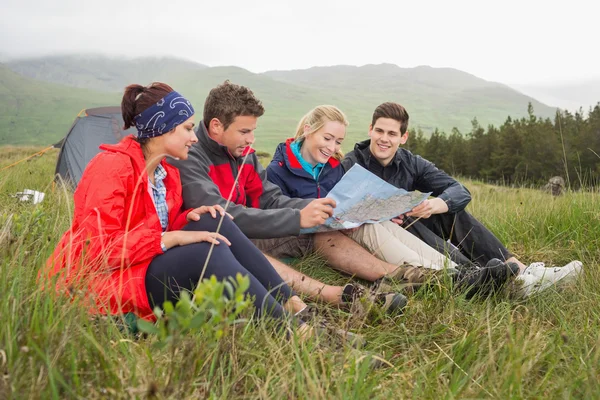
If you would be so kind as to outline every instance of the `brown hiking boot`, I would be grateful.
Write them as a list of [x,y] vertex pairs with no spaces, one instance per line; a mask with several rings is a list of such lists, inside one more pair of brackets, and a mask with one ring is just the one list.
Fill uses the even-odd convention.
[[327,321],[326,319],[319,315],[317,308],[311,306],[307,306],[303,309],[294,315],[296,317],[313,328],[318,337],[335,346],[347,344],[352,347],[358,349],[362,348],[366,345],[366,341],[362,336],[336,326]]
[[401,314],[407,305],[408,299],[403,294],[392,291],[382,291],[379,287],[368,289],[362,285],[354,284],[346,284],[343,289],[343,293],[341,298],[343,306],[347,307],[352,312],[357,312],[358,308],[361,312],[365,312],[364,307],[369,308],[373,305],[378,305],[385,313],[393,315]]
[[410,295],[415,293],[420,287],[429,282],[439,280],[441,276],[448,273],[447,270],[436,270],[419,266],[404,264],[392,272],[375,281],[372,288],[382,292],[393,292],[395,287],[399,288],[406,294]]

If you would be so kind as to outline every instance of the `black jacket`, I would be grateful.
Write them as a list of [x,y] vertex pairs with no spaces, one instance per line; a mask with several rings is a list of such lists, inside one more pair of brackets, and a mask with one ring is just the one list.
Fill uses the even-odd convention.
[[[347,154],[341,164],[346,172],[356,163],[374,173],[387,182],[397,187],[410,191],[418,190],[422,192],[432,192],[432,196],[440,198],[446,202],[450,213],[455,213],[463,210],[471,200],[470,192],[461,184],[430,162],[419,156],[414,155],[406,149],[399,148],[393,161],[385,167],[381,167],[377,160],[373,158],[369,148],[371,140],[366,140],[355,145],[354,150]],[[374,171],[374,166],[378,167],[379,171]]]

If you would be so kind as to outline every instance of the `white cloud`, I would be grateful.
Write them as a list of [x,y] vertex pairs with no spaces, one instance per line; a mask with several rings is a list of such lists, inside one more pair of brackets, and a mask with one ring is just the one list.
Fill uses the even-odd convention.
[[597,2],[574,0],[559,3],[554,0],[456,1],[431,0],[426,2],[373,0],[356,2],[334,0],[274,1],[148,1],[106,0],[99,2],[24,0],[4,0],[0,6],[0,52],[16,56],[79,52],[98,52],[109,54],[134,56],[153,55],[172,55],[190,59],[209,65],[235,65],[257,72],[273,69],[293,69],[321,65],[349,64],[354,65],[388,62],[404,67],[420,65],[457,68],[486,79],[509,83],[530,83],[581,79],[600,75],[600,58],[595,51]]

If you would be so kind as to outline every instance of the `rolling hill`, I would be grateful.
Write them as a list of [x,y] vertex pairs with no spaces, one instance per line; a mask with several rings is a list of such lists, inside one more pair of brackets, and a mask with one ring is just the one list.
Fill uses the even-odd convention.
[[119,93],[101,92],[85,89],[81,89],[32,80],[14,72],[4,65],[0,63],[0,145],[13,144],[19,145],[26,144],[49,145],[62,138],[81,109],[93,107],[117,104],[120,100]]
[[[226,79],[250,87],[265,105],[266,113],[259,123],[257,148],[272,152],[277,143],[292,135],[301,116],[317,104],[335,104],[349,116],[350,124],[344,149],[349,150],[354,142],[365,137],[373,109],[383,101],[397,101],[406,106],[411,116],[411,128],[421,128],[426,134],[437,128],[449,132],[454,126],[466,133],[471,129],[471,120],[476,117],[482,125],[503,123],[508,115],[514,118],[526,115],[528,101],[532,102],[537,115],[552,117],[554,110],[504,85],[483,80],[462,71],[446,68],[417,67],[407,69],[388,64],[381,65],[320,67],[290,71],[270,71],[259,75],[237,67],[209,67],[184,60],[152,58],[129,60],[94,57],[57,56],[10,62],[0,69],[1,89],[10,95],[0,98],[4,114],[0,122],[0,144],[38,143],[43,139],[49,143],[62,137],[80,108],[119,103],[121,90],[128,82],[146,84],[154,80],[166,81],[191,100],[199,113],[209,90]],[[28,104],[27,108],[16,108],[9,104],[11,96],[21,97],[20,104]],[[35,119],[32,124],[45,126],[27,129],[27,117]]]
[[552,117],[556,110],[501,83],[486,81],[459,70],[448,68],[434,68],[426,66],[411,68],[403,68],[389,64],[380,65],[320,67],[316,67],[305,70],[285,71],[270,71],[265,74],[279,81],[304,85],[334,91],[346,98],[353,98],[356,103],[362,102],[369,111],[382,102],[391,100],[403,104],[407,109],[413,121],[412,125],[429,132],[436,128],[449,132],[455,126],[463,132],[470,130],[471,126],[470,121],[476,117],[483,126],[490,124],[502,124],[508,115],[514,118],[526,115],[528,101],[532,103],[536,114],[543,117]]
[[105,91],[122,91],[125,86],[138,81],[143,82],[149,82],[155,80],[168,80],[178,74],[207,68],[207,66],[190,61],[173,58],[148,57],[132,59],[114,58],[97,55],[62,55],[58,56],[23,59],[6,62],[7,66],[12,70],[24,76],[38,80],[70,86]]

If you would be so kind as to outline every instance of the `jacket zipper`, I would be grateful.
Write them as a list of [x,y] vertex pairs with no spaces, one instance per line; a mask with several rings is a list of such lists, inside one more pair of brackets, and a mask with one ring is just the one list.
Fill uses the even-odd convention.
[[321,198],[320,184],[319,180],[320,176],[323,171],[325,167],[325,165],[324,165],[319,172],[319,173],[316,178],[317,190],[317,198]]
[[239,204],[239,199],[240,201],[241,194],[238,177],[240,173],[239,172],[240,166],[238,166],[237,161],[238,160],[234,159],[234,165],[232,168],[233,173],[234,177],[236,193],[236,201],[234,201],[235,204]]

